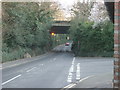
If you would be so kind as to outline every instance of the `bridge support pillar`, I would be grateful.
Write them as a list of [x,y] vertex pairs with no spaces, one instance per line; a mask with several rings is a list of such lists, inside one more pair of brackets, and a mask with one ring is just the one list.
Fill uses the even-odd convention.
[[115,6],[114,4],[115,8],[115,10],[114,17],[115,15],[114,20],[114,56],[115,57],[114,64],[114,76],[113,87],[116,88],[120,88],[120,2],[115,2]]

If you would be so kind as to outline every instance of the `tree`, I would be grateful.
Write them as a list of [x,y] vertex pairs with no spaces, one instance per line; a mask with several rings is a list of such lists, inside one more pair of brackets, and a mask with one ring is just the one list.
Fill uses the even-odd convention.
[[[97,23],[95,27],[94,26],[96,22],[89,19],[89,18],[91,14],[91,8],[88,8],[88,6],[84,6],[87,3],[83,3],[84,9],[83,7],[82,9],[82,4],[80,1],[80,4],[73,8],[72,11],[74,11],[74,16],[71,22],[70,33],[70,35],[73,41],[73,46],[72,51],[73,51],[75,55],[80,56],[112,56],[113,54],[113,37],[110,37],[114,35],[113,32],[113,25],[108,19],[104,19],[107,17],[107,14],[104,7],[101,7],[100,9],[102,13],[101,15],[100,13],[100,18],[97,19],[104,20]],[[105,16],[104,14],[105,12]],[[95,15],[94,16],[95,18]]]
[[95,2],[92,9],[91,10],[90,14],[91,14],[89,17],[89,18],[92,22],[93,20],[95,24],[94,26],[101,22],[103,22],[110,19],[109,18],[105,5],[103,4],[105,3],[99,2]]
[[[20,52],[24,53],[20,55],[22,58],[24,54],[25,53],[27,52],[31,54],[32,55],[37,55],[45,52],[46,51],[50,50],[52,47],[52,39],[50,35],[49,30],[50,29],[53,22],[54,17],[53,17],[55,12],[57,11],[56,8],[51,8],[52,2],[43,2],[39,3],[35,2],[3,2],[2,5],[3,11],[2,15],[3,17],[2,22],[3,20],[3,52],[8,54],[11,55],[11,52]],[[11,57],[11,60],[18,58],[20,57],[18,56],[15,57],[17,58],[13,58],[19,53],[15,53],[15,56],[14,54],[12,59]],[[7,54],[6,58],[8,56]]]
[[71,10],[72,15],[73,13],[73,17],[78,17],[82,19],[83,20],[88,20],[88,18],[90,15],[91,9],[94,3],[92,2],[76,2],[78,3],[74,4],[72,9]]

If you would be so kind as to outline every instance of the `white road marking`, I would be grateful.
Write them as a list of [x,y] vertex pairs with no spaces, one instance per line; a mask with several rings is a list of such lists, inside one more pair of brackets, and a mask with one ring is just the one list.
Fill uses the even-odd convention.
[[70,71],[68,77],[67,82],[72,82],[72,73]]
[[73,84],[70,84],[66,86],[63,88],[67,88]]
[[30,69],[25,72],[29,72],[38,67],[34,67]]
[[72,74],[74,70],[74,66],[75,58],[74,56],[72,63],[71,67],[70,67],[68,76],[67,81],[68,82],[72,82],[72,75],[74,74]]
[[69,88],[71,88],[77,84],[73,84],[68,87]]
[[80,63],[77,64],[76,76],[76,80],[79,80],[80,78]]
[[95,76],[93,75],[86,77],[80,80],[79,82],[81,82],[89,78]]
[[9,79],[9,80],[2,83],[2,85],[4,85],[8,83],[21,76],[21,75],[22,74],[18,75],[13,78]]
[[77,84],[70,84],[64,87],[65,88],[70,88],[76,85]]
[[69,72],[73,72],[74,70],[74,66],[73,64],[70,68]]
[[72,63],[73,65],[75,61],[75,57],[74,56]]
[[[70,84],[64,87],[62,90],[64,90],[64,88],[71,88],[75,86],[76,85],[77,85],[77,83],[75,84],[73,83],[71,84]],[[95,76],[93,75],[91,76],[89,76],[84,78],[79,81],[79,83],[89,78]]]

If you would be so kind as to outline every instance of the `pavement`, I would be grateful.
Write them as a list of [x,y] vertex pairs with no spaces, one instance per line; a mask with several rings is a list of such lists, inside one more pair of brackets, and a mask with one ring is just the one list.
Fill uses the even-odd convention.
[[[71,52],[67,52],[65,51],[70,50],[70,47],[67,47],[63,45],[61,45],[54,49],[56,52],[50,52],[43,55],[37,56],[36,57],[23,59],[10,62],[7,62],[2,65],[2,87],[5,88],[65,88],[63,89],[68,88],[66,89],[73,88],[112,88],[113,72],[113,60],[115,59],[111,58],[85,57],[74,57],[74,56]],[[59,50],[60,47],[63,51],[64,52],[57,52],[58,49]]]

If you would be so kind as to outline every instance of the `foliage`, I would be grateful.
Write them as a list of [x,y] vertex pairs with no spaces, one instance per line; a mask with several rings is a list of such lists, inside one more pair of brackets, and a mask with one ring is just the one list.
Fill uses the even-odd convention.
[[80,19],[85,20],[87,20],[91,13],[91,8],[92,8],[94,3],[92,2],[86,2],[88,3],[83,2],[83,3],[79,1],[75,4],[74,4],[71,10],[71,14],[75,17],[83,17]]
[[56,11],[56,9],[54,8],[50,8],[51,2],[43,2],[39,3],[33,2],[24,2],[20,3],[16,2],[3,2],[2,4],[3,12],[2,10],[3,21],[2,19],[3,27],[3,62],[8,60],[12,60],[20,58],[23,58],[23,55],[26,53],[30,53],[32,56],[40,54],[50,50],[52,47],[52,41],[53,41],[49,33],[49,29],[50,29],[53,22],[53,16]]
[[[71,24],[71,30],[70,28],[71,33],[71,36],[73,40],[74,45],[73,49],[73,53],[74,51],[75,55],[84,56],[112,56],[113,54],[113,44],[114,44],[113,40],[114,42],[113,37],[114,37],[113,34],[113,24],[109,21],[107,21],[103,23],[98,24],[95,28],[92,27],[94,23],[92,22],[84,22],[84,23],[79,21],[78,23],[77,21],[77,27],[76,24]],[[74,20],[73,22],[75,22]]]
[[[113,47],[114,43],[113,36],[114,38],[113,31],[113,25],[108,19],[104,19],[102,22],[96,23],[97,20],[99,20],[99,18],[96,18],[96,21],[90,21],[90,19],[89,19],[91,15],[89,14],[93,13],[93,14],[95,13],[90,10],[96,9],[95,8],[91,6],[95,6],[96,3],[84,3],[78,2],[80,3],[75,4],[72,10],[74,15],[74,17],[72,18],[70,30],[70,35],[73,41],[72,49],[75,54],[75,55],[82,56],[112,56],[113,54]],[[103,12],[103,14],[97,15],[102,19],[103,17],[107,17],[105,8],[98,5],[97,7],[99,7],[101,12]],[[82,6],[84,7],[81,7]],[[95,18],[95,15],[94,16]]]

